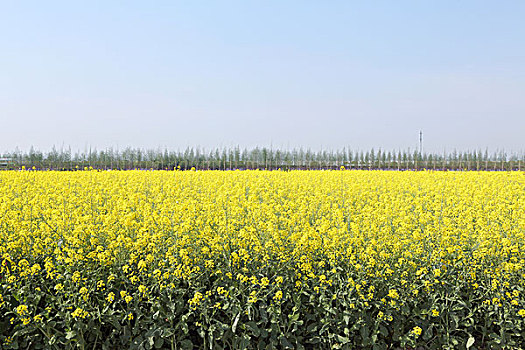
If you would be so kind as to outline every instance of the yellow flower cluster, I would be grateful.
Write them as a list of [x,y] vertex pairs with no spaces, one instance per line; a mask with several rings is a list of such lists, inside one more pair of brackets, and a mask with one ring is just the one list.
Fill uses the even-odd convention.
[[28,314],[28,309],[27,305],[22,305],[24,304],[20,305],[16,308],[16,312],[21,316],[24,316]]
[[[435,292],[453,285],[479,294],[479,306],[486,308],[509,308],[513,315],[525,316],[522,287],[525,281],[525,174],[521,172],[406,172],[342,171],[125,171],[90,171],[66,172],[0,171],[0,254],[2,286],[0,302],[4,305],[7,293],[14,295],[52,293],[54,300],[68,300],[74,318],[83,319],[95,314],[100,302],[123,309],[129,320],[134,318],[130,305],[155,302],[161,293],[183,282],[189,287],[184,304],[188,309],[211,308],[219,309],[235,296],[240,298],[248,310],[257,303],[278,306],[303,292],[313,293],[312,300],[346,300],[348,309],[368,310],[375,307],[378,323],[396,319],[405,301],[432,300]],[[14,304],[3,308],[22,321],[40,312],[35,305]],[[427,308],[430,320],[442,317],[446,309],[437,304]],[[422,328],[413,323],[407,328],[415,338],[422,334]],[[123,302],[114,302],[118,295]]]
[[70,314],[75,318],[85,318],[89,316],[89,313],[81,308],[77,308]]
[[418,326],[414,327],[411,331],[411,334],[415,337],[417,338],[418,337],[422,334],[422,328],[421,328]]

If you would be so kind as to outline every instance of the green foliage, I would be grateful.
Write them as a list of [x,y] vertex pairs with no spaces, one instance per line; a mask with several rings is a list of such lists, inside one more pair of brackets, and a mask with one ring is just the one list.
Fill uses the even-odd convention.
[[241,150],[239,147],[218,149],[208,151],[198,148],[188,148],[182,151],[175,151],[132,148],[121,150],[111,148],[103,150],[90,149],[89,151],[73,153],[70,148],[57,150],[54,146],[50,152],[37,151],[33,147],[27,152],[16,151],[3,153],[0,158],[5,157],[3,162],[0,162],[0,169],[16,169],[24,166],[28,169],[34,167],[38,170],[48,169],[63,170],[80,170],[91,167],[95,169],[171,169],[178,168],[182,170],[194,169],[220,170],[237,169],[338,169],[342,166],[348,169],[420,170],[424,169],[447,170],[523,170],[525,165],[525,156],[523,152],[508,155],[504,152],[490,154],[486,150],[484,154],[479,150],[475,151],[454,152],[442,154],[423,153],[407,150],[395,152],[386,152],[380,149],[376,153],[374,149],[365,152],[345,149],[320,151],[316,152],[309,149],[294,149],[290,150],[274,149],[265,147]]
[[[456,349],[516,349],[525,347],[525,323],[509,300],[496,299],[506,288],[494,290],[490,284],[473,287],[461,270],[452,268],[438,280],[430,276],[390,276],[388,280],[373,275],[372,271],[360,271],[341,260],[327,264],[321,255],[318,260],[309,262],[314,268],[309,279],[297,275],[297,267],[305,261],[290,261],[287,266],[246,261],[236,269],[230,262],[215,259],[221,274],[192,273],[188,278],[157,279],[151,272],[137,275],[140,280],[133,282],[123,270],[104,267],[86,269],[79,263],[77,271],[91,271],[80,277],[91,285],[85,294],[79,293],[74,277],[66,270],[53,279],[47,278],[44,270],[28,279],[20,279],[15,289],[2,278],[1,291],[4,300],[1,305],[0,338],[3,349],[58,349],[89,348],[114,349],[119,348],[142,349],[385,349],[393,348]],[[133,299],[128,303],[119,295],[121,291],[134,291],[139,283],[150,287],[144,292],[129,292]],[[30,322],[26,325],[17,311],[19,305],[29,305]],[[523,287],[518,285],[512,288],[523,308]],[[76,307],[90,313],[85,318],[71,316]],[[203,297],[195,305],[190,302],[198,291]],[[256,271],[257,282],[241,272]],[[98,288],[96,281],[109,281],[103,288]],[[262,286],[260,280],[268,276],[268,285]],[[116,299],[111,302],[106,298],[111,291]],[[129,270],[139,272],[137,265],[130,265]],[[421,327],[421,335],[414,334],[415,327]],[[57,283],[63,284],[63,290],[56,290]],[[35,320],[36,315],[41,315],[42,321]],[[416,296],[413,289],[421,291]],[[228,272],[237,274],[228,277]]]

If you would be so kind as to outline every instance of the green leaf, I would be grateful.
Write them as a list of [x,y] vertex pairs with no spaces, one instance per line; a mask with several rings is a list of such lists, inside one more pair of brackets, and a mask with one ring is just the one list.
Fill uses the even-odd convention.
[[68,331],[66,334],[66,339],[69,339],[67,340],[74,338],[76,336],[76,332],[74,331]]
[[188,350],[192,350],[193,348],[193,344],[190,339],[185,339],[180,343],[181,349]]
[[285,336],[281,335],[280,340],[281,345],[286,349],[293,349],[293,346],[288,340]]
[[350,342],[349,338],[341,336],[342,335],[337,335],[337,338],[338,342],[343,343],[341,344],[346,344]]
[[164,342],[163,338],[159,337],[155,339],[154,347],[157,349],[163,348],[162,347]]
[[300,315],[301,314],[296,313],[298,314],[288,315],[289,321],[290,319],[290,325],[292,322],[296,322],[299,319]]
[[316,332],[318,324],[316,323],[312,323],[308,325],[306,329],[306,333],[312,333]]
[[149,336],[147,339],[148,343],[150,346],[151,348],[154,345],[155,341],[154,342],[154,338],[153,336]]
[[310,345],[311,344],[317,344],[321,342],[321,341],[320,337],[316,336],[315,336],[313,337],[309,340]]
[[344,314],[343,319],[346,325],[349,325],[350,321],[350,317],[349,315],[345,315]]
[[475,340],[472,336],[470,336],[466,344],[466,348],[468,349],[469,348],[474,344]]
[[368,327],[364,326],[363,325],[360,331],[361,336],[363,341],[363,344],[368,344],[369,336],[369,332]]
[[259,337],[261,333],[260,330],[257,325],[254,321],[250,321],[245,324],[248,329],[252,332],[255,337]]
[[243,350],[247,348],[249,346],[250,342],[250,338],[248,336],[244,335],[243,336],[239,345],[239,349]]

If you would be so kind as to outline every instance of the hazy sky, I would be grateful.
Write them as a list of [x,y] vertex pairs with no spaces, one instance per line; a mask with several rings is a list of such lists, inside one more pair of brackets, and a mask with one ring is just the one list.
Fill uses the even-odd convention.
[[55,145],[83,149],[87,146],[101,148],[119,146],[183,148],[189,145],[210,148],[218,146],[254,146],[330,148],[417,148],[419,130],[423,130],[425,150],[479,149],[518,151],[525,149],[525,1],[414,1],[285,1],[13,1],[0,1],[0,150],[27,149],[32,145],[45,150]]

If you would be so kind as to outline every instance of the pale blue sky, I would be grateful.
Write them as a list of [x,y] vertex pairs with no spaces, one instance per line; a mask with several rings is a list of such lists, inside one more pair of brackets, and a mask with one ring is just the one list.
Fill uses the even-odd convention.
[[189,145],[210,148],[217,146],[256,146],[330,148],[374,148],[392,149],[417,147],[419,129],[424,130],[425,150],[480,149],[519,151],[525,148],[525,1],[249,1],[0,1],[0,150],[27,149],[31,144],[42,149],[64,145],[74,148],[119,146],[184,148]]

